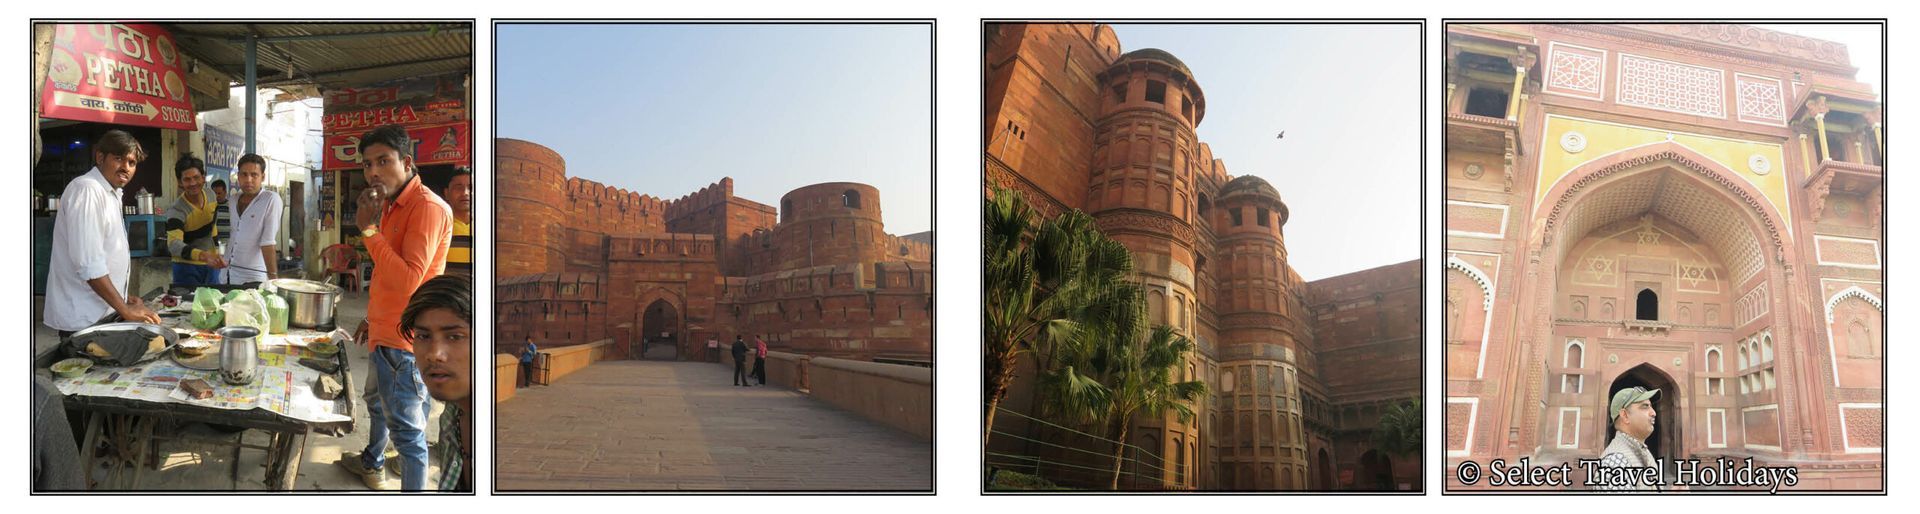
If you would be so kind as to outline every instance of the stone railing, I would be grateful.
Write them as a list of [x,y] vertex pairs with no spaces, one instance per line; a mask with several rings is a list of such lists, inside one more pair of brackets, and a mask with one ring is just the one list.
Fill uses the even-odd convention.
[[496,354],[494,369],[495,387],[495,399],[496,403],[504,402],[514,396],[516,389],[516,383],[520,373],[518,366],[519,361],[516,356],[508,354]]
[[804,355],[782,352],[774,352],[770,351],[766,362],[766,373],[769,384],[785,387],[804,393],[810,392],[808,369],[811,357]]
[[535,380],[541,384],[552,384],[565,376],[578,371],[596,362],[607,359],[613,344],[613,339],[603,339],[592,343],[540,350],[538,359],[535,363]]
[[[933,389],[931,368],[812,356],[770,351],[766,362],[767,384],[791,389],[862,417],[906,432],[924,440],[932,440]],[[733,364],[730,352],[722,354],[719,364],[730,369]],[[752,357],[749,353],[746,369],[750,372]]]

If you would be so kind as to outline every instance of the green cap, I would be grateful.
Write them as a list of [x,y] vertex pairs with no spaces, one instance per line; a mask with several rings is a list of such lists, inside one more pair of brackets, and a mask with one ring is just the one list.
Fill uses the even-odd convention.
[[1619,390],[1612,397],[1609,412],[1609,422],[1615,420],[1622,409],[1632,404],[1649,400],[1658,393],[1659,389],[1649,390],[1643,387],[1635,387]]

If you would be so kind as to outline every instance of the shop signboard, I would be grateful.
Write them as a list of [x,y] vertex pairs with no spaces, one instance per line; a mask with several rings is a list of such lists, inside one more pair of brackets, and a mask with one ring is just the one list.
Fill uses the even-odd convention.
[[327,91],[324,96],[323,130],[326,138],[323,169],[357,169],[361,166],[357,147],[363,134],[381,126],[398,125],[406,128],[415,145],[415,165],[455,164],[471,165],[469,150],[472,144],[465,104],[465,76],[461,73],[398,80],[368,87],[344,88]]
[[[405,126],[413,144],[413,153],[416,166],[451,164],[459,166],[471,165],[470,151],[472,136],[467,122],[461,122],[428,126]],[[330,170],[347,169],[358,169],[362,167],[359,148],[362,133],[347,134],[329,134],[326,141],[324,169]]]
[[157,25],[122,23],[56,24],[41,101],[41,117],[191,131],[196,129],[194,112],[182,67],[186,58],[180,51],[171,34]]
[[224,130],[216,126],[208,124],[203,132],[205,145],[204,160],[207,167],[210,171],[225,172],[231,172],[245,149],[244,139],[238,134]]

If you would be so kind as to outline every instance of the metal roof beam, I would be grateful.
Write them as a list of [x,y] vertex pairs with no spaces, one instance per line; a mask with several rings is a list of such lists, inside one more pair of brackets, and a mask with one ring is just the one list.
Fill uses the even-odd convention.
[[315,82],[328,78],[390,68],[428,64],[459,60],[471,60],[471,54],[384,64],[355,68],[340,69],[309,73],[302,73],[300,78],[264,82],[259,84],[263,86],[275,86],[294,83]]
[[[380,31],[345,33],[278,36],[258,36],[253,39],[261,43],[281,43],[346,40],[372,38],[399,37],[404,36],[472,33],[472,27],[464,25],[452,25],[435,28],[387,31]],[[245,36],[228,37],[227,41],[234,43],[245,43],[249,38]],[[203,37],[209,36],[194,34]]]

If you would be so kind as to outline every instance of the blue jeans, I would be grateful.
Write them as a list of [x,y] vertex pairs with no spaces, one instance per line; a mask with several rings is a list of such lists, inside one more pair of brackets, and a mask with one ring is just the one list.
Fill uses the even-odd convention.
[[177,263],[172,263],[172,283],[183,285],[204,285],[221,284],[222,270],[203,265]]
[[402,460],[402,490],[407,491],[422,491],[426,485],[428,449],[425,433],[429,400],[412,353],[388,347],[377,347],[369,355],[372,379],[364,396],[370,421],[368,444],[361,456],[362,462],[370,469],[383,469],[386,447],[390,437]]

